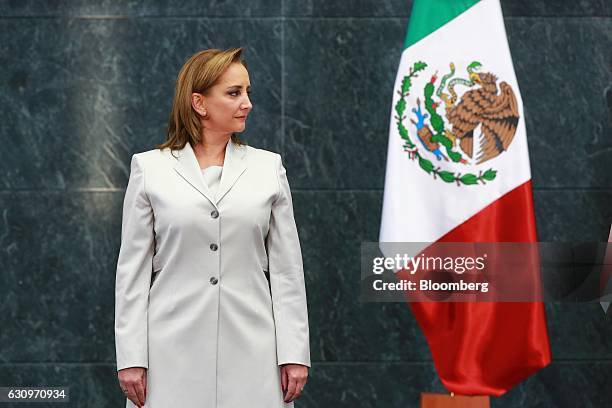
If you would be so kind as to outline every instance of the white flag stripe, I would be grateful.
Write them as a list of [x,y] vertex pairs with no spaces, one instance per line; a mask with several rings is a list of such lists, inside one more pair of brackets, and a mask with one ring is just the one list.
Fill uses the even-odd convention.
[[[529,160],[522,101],[508,45],[499,0],[483,0],[403,52],[395,84],[390,128],[380,242],[434,242],[513,189],[530,180]],[[490,168],[497,170],[497,177],[483,185],[459,185],[438,180],[420,168],[417,160],[411,160],[403,148],[404,142],[397,131],[395,106],[400,97],[397,92],[401,87],[402,80],[416,61],[425,61],[429,66],[414,79],[407,101],[406,118],[403,124],[408,128],[411,139],[416,140],[415,130],[410,124],[410,118],[415,118],[411,109],[417,106],[417,97],[423,106],[423,88],[437,70],[438,81],[434,84],[437,88],[441,77],[449,71],[449,65],[452,61],[456,67],[456,77],[468,77],[466,66],[475,60],[483,64],[478,72],[490,72],[498,77],[497,84],[507,82],[514,91],[519,107],[520,117],[515,136],[507,151],[479,165],[431,160],[434,165],[454,172],[477,174]],[[457,85],[460,100],[461,94],[469,88]],[[438,107],[438,113],[444,117],[444,110]],[[475,132],[475,143],[479,132],[478,127]]]

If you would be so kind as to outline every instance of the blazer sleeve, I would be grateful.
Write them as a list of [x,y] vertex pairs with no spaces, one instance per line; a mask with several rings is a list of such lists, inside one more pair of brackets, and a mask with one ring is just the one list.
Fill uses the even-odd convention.
[[117,365],[117,370],[132,367],[141,367],[148,368],[147,313],[148,309],[148,300],[152,271],[152,259],[154,250],[153,213],[149,200],[145,191],[145,174],[137,155],[132,155],[131,170],[123,204],[123,210],[121,236],[121,245],[117,263],[115,293],[115,334]]
[[290,363],[304,365],[310,367],[309,332],[306,295],[301,251],[298,234],[294,218],[291,194],[289,185],[280,155],[276,155],[277,163],[276,167],[279,191],[272,205],[270,226],[267,238],[267,244],[270,280],[273,309],[276,331],[277,353],[278,366]]

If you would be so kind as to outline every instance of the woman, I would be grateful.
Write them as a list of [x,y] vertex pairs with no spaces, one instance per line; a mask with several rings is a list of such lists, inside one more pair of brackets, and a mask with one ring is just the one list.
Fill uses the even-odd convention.
[[121,247],[117,264],[115,327],[118,377],[128,407],[183,408],[291,407],[302,391],[310,365],[308,320],[301,253],[286,173],[278,154],[246,146],[232,133],[242,132],[251,109],[249,76],[239,48],[223,51],[214,49],[198,52],[186,62],[178,76],[166,142],[156,149],[134,155],[123,207]]

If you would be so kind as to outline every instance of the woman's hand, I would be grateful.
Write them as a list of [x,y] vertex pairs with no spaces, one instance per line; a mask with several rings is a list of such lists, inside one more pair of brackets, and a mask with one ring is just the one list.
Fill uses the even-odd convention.
[[132,367],[124,369],[118,371],[118,376],[121,389],[128,399],[140,408],[144,407],[146,395],[146,382],[147,380],[146,369],[142,367]]
[[290,402],[300,397],[303,388],[306,383],[308,375],[308,367],[300,364],[286,364],[281,366],[281,386],[284,393],[284,402]]

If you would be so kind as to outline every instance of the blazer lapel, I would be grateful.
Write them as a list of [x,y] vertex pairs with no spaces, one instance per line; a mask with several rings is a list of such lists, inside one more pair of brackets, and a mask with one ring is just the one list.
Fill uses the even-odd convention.
[[230,140],[227,145],[221,179],[216,196],[216,200],[215,204],[218,204],[221,200],[229,191],[247,168],[247,160],[245,159],[247,148],[245,145],[236,145]]
[[206,198],[214,205],[216,204],[212,194],[204,181],[200,167],[192,147],[188,141],[184,148],[178,151],[178,157],[177,162],[174,167],[175,171]]

